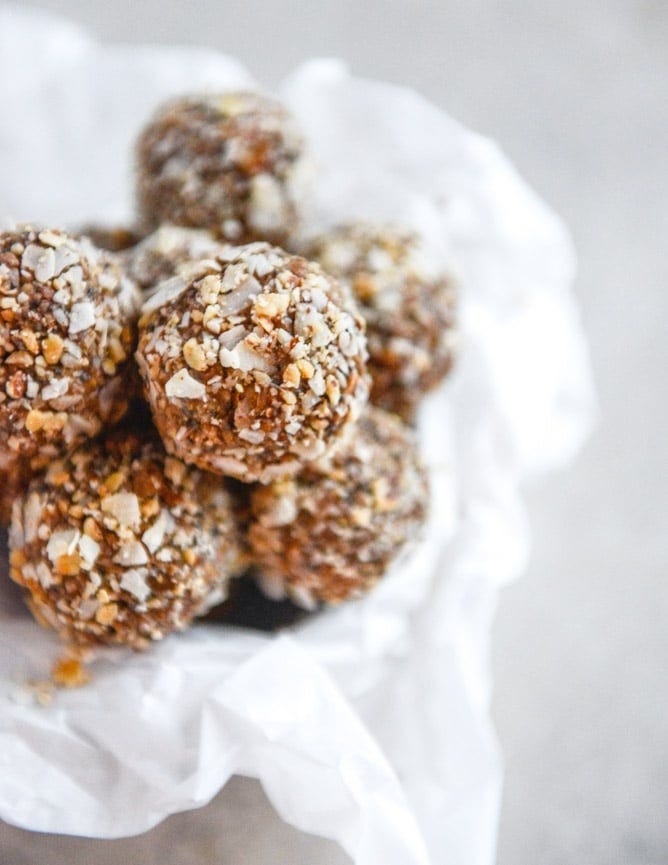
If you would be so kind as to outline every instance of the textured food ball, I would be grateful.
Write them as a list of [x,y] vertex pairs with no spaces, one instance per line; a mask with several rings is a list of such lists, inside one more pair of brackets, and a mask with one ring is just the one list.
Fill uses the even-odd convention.
[[99,432],[104,425],[117,421],[127,409],[126,378],[135,340],[138,292],[111,254],[98,250],[85,238],[75,238],[58,231],[24,227],[0,234],[0,470],[17,459],[29,461],[34,469]]
[[428,500],[428,485],[411,432],[399,418],[380,409],[370,407],[361,418],[354,436],[331,460],[310,466],[296,477],[254,489],[251,498],[251,520],[249,534],[251,553],[262,574],[261,584],[267,593],[278,598],[287,595],[301,605],[311,609],[317,602],[335,603],[362,595],[378,581],[409,539],[414,538],[426,515]]
[[140,136],[137,151],[137,192],[139,211],[146,226],[154,227],[164,222],[190,227],[208,229],[219,237],[236,242],[265,239],[282,245],[295,229],[307,165],[303,152],[303,140],[290,115],[279,102],[255,93],[232,92],[221,95],[192,96],[169,103],[160,109]]
[[411,420],[422,396],[437,385],[452,367],[455,347],[455,287],[451,277],[436,271],[430,263],[418,238],[400,230],[360,223],[340,227],[314,240],[309,246],[307,254],[321,263],[324,269],[351,287],[367,326],[369,370],[372,379],[371,402]]
[[128,274],[145,294],[150,293],[161,281],[179,274],[188,275],[197,269],[198,264],[222,251],[221,243],[216,241],[210,233],[202,230],[189,229],[165,224],[157,229],[126,253],[124,260]]
[[357,418],[368,396],[364,326],[358,315],[345,309],[346,293],[316,265],[262,242],[240,247],[231,247],[206,263],[194,279],[177,276],[164,282],[143,307],[137,358],[147,400],[168,451],[207,470],[246,481],[267,481],[298,472],[301,463],[319,458],[339,444]]
[[224,597],[227,581],[239,565],[239,541],[230,500],[219,479],[206,475],[165,454],[157,440],[125,430],[90,444],[51,464],[45,476],[33,480],[24,496],[14,507],[10,536],[10,565],[12,578],[30,592],[29,605],[38,619],[56,630],[64,639],[77,644],[123,644],[139,649],[175,630],[183,630],[194,617]]

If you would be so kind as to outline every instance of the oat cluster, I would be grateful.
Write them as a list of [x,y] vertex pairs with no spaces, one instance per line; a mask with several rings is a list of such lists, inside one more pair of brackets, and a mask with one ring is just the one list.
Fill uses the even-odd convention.
[[320,262],[323,268],[350,287],[366,321],[369,358],[369,371],[372,379],[371,398],[373,403],[411,420],[422,397],[439,383],[452,367],[455,351],[455,285],[452,276],[435,270],[416,235],[395,228],[361,223],[355,223],[338,227],[312,241],[307,248],[307,255]]
[[367,399],[366,352],[363,320],[343,307],[344,293],[318,266],[263,242],[227,248],[210,260],[203,261],[196,277],[176,276],[162,284],[143,306],[137,360],[154,418],[168,451],[209,471],[249,482],[270,480],[295,473],[305,464],[330,452],[352,427]]
[[124,382],[134,346],[138,293],[113,256],[97,249],[87,238],[75,238],[60,231],[23,227],[0,234],[0,471],[11,471],[21,462],[34,469],[98,433],[103,427],[118,420],[128,408]]
[[137,199],[142,222],[149,229],[163,223],[207,229],[221,238],[238,244],[260,239],[283,245],[297,226],[299,203],[307,171],[302,138],[288,112],[275,100],[256,93],[232,92],[221,95],[205,95],[179,99],[160,108],[140,137],[137,150]]
[[263,588],[274,597],[289,596],[302,607],[313,608],[318,602],[335,603],[364,594],[384,575],[390,563],[417,532],[425,517],[428,495],[427,479],[411,431],[399,418],[380,409],[369,407],[359,422],[354,436],[332,458],[304,469],[299,476],[254,489],[251,498],[250,544],[253,557],[260,569]]
[[11,533],[11,577],[28,590],[34,615],[74,644],[123,644],[139,649],[173,631],[183,630],[207,605],[224,598],[228,579],[241,565],[240,541],[230,499],[221,482],[166,454],[160,444],[151,437],[124,430],[52,462],[44,476],[33,479],[24,497],[15,504]]

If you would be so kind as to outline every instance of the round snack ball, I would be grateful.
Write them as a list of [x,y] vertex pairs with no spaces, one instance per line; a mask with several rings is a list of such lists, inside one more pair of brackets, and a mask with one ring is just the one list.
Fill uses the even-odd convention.
[[45,475],[32,481],[25,495],[14,507],[10,536],[10,572],[13,579],[29,591],[31,608],[38,619],[53,628],[65,639],[76,644],[124,644],[138,650],[176,630],[184,630],[193,618],[224,597],[228,579],[239,566],[239,539],[231,502],[219,479],[208,476],[167,455],[152,437],[121,430],[103,440],[89,443],[69,456],[53,462]]
[[316,265],[263,242],[229,248],[205,264],[195,278],[175,277],[164,282],[143,307],[137,358],[146,396],[168,451],[202,468],[247,482],[263,482],[296,473],[303,462],[319,458],[333,449],[350,430],[368,397],[364,324],[356,313],[345,310],[346,293]]
[[307,163],[303,154],[303,140],[291,117],[282,105],[269,97],[249,92],[230,92],[217,95],[190,96],[171,102],[159,109],[139,138],[137,152],[137,194],[139,211],[145,225],[150,228],[165,222],[190,227],[207,229],[220,238],[241,243],[262,238],[282,245],[295,230]]
[[168,225],[163,225],[146,237],[125,255],[125,265],[129,275],[142,291],[146,294],[155,289],[160,282],[181,273],[187,275],[191,271],[195,271],[201,261],[212,257],[221,250],[221,245],[209,232]]
[[371,398],[372,403],[399,414],[410,422],[422,396],[437,385],[449,371],[453,363],[455,348],[455,287],[451,276],[434,271],[418,238],[404,231],[361,223],[338,227],[313,241],[306,254],[321,263],[324,269],[350,286],[366,321],[369,356],[369,371],[372,379]]
[[364,594],[382,577],[408,540],[414,538],[426,515],[429,494],[427,480],[410,430],[397,416],[370,406],[360,420],[355,434],[346,445],[328,461],[308,467],[296,477],[254,489],[251,498],[251,518],[249,536],[252,556],[262,574],[261,586],[276,599],[287,595],[305,608],[313,608],[318,602],[335,603]]
[[126,377],[135,339],[139,294],[112,254],[100,251],[85,238],[76,238],[59,231],[23,227],[0,234],[0,469],[18,460],[28,460],[34,469],[98,433],[103,426],[117,421],[127,411]]

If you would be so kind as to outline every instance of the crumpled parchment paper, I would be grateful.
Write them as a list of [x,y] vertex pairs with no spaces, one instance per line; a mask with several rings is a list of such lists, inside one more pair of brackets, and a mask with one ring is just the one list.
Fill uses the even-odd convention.
[[[434,489],[431,520],[424,535],[368,598],[313,618],[278,636],[222,627],[198,627],[137,656],[115,651],[97,664],[91,686],[60,694],[47,708],[26,697],[23,682],[46,675],[57,650],[55,640],[29,620],[4,574],[0,586],[0,817],[28,829],[110,838],[143,832],[171,813],[203,805],[236,773],[257,777],[280,815],[298,828],[337,840],[357,865],[489,865],[493,859],[501,780],[498,748],[489,717],[489,633],[499,585],[523,571],[529,538],[519,490],[522,479],[564,464],[574,456],[589,428],[593,399],[587,355],[571,290],[575,259],[565,227],[527,187],[492,142],[470,132],[410,89],[352,77],[340,62],[317,60],[303,64],[276,90],[298,117],[313,150],[318,174],[308,220],[315,226],[360,216],[407,223],[423,233],[435,255],[456,267],[461,285],[461,358],[452,379],[426,402],[420,418],[420,434]],[[0,218],[74,226],[90,220],[127,221],[132,211],[132,139],[154,106],[178,92],[254,85],[239,62],[204,49],[98,45],[76,26],[43,13],[0,4],[0,105],[13,122],[0,124]]]

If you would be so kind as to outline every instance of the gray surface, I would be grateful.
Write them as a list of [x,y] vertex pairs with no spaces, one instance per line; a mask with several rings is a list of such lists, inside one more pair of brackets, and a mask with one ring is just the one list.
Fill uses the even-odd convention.
[[297,832],[279,819],[258,783],[249,779],[235,777],[209,806],[188,813],[173,815],[152,831],[136,838],[108,841],[29,833],[0,823],[0,862],[4,865],[156,865],[281,865],[345,865],[351,861],[336,844]]
[[[528,495],[534,531],[534,556],[526,578],[503,593],[495,638],[496,716],[508,768],[499,857],[500,865],[570,863],[589,865],[657,865],[668,861],[668,731],[663,716],[668,693],[666,662],[668,655],[668,549],[663,528],[667,508],[665,372],[668,368],[667,303],[668,171],[668,4],[663,0],[584,0],[447,3],[371,2],[272,3],[247,0],[242,3],[201,2],[195,17],[177,0],[99,4],[84,0],[62,0],[41,5],[73,15],[108,39],[196,42],[234,52],[269,84],[306,56],[323,54],[347,57],[355,72],[413,85],[470,125],[495,137],[541,193],[572,225],[581,259],[579,289],[603,406],[600,428],[575,468],[542,483]],[[175,817],[143,839],[106,843],[51,839],[0,828],[0,857],[5,865],[132,862],[136,865],[243,863],[246,844],[265,851],[267,865],[344,862],[331,845],[301,836],[272,819],[256,784],[238,781],[211,806],[197,814]]]

